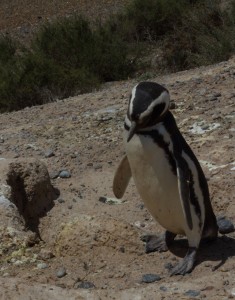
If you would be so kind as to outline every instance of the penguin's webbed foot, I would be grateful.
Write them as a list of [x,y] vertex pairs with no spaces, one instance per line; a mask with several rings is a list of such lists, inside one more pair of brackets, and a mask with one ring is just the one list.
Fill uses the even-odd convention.
[[145,242],[146,243],[145,248],[145,252],[148,253],[154,252],[156,251],[160,252],[164,252],[168,251],[168,245],[174,240],[175,236],[176,235],[168,231],[167,231],[163,234],[158,236],[156,235],[145,235],[141,237],[141,240]]
[[175,275],[184,275],[191,272],[194,266],[195,260],[196,258],[197,248],[193,247],[189,247],[188,251],[186,255],[181,262],[178,263],[171,271],[171,272],[170,276]]

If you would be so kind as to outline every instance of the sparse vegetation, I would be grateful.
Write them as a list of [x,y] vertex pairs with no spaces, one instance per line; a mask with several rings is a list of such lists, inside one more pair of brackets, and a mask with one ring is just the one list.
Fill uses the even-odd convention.
[[123,79],[130,75],[133,67],[130,62],[128,55],[127,45],[120,39],[118,35],[112,34],[104,26],[99,26],[92,31],[88,22],[79,16],[74,18],[61,20],[54,23],[46,24],[38,33],[32,43],[30,49],[26,49],[19,45],[17,46],[15,42],[7,37],[2,37],[0,44],[0,68],[1,72],[0,77],[1,82],[0,87],[0,111],[12,110],[43,103],[50,101],[56,98],[62,98],[92,90],[98,86],[101,82]]
[[56,21],[52,23],[45,24],[37,34],[27,49],[9,37],[0,37],[0,112],[14,110],[51,101],[57,98],[62,98],[89,91],[99,86],[101,82],[124,79],[134,74],[137,65],[139,67],[138,58],[147,54],[143,50],[153,45],[161,45],[163,52],[163,60],[166,66],[172,70],[180,70],[192,67],[209,64],[228,59],[235,49],[235,0],[231,0],[228,7],[221,9],[221,0],[196,0],[192,1],[186,0],[133,0],[122,13],[112,17],[107,21],[92,28],[88,21],[81,17],[75,17]]

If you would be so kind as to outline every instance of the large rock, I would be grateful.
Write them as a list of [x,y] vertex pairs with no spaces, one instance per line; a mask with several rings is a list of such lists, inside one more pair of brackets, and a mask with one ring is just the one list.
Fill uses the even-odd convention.
[[[39,218],[46,214],[53,206],[53,201],[56,197],[56,192],[51,184],[49,175],[45,164],[38,160],[34,159],[18,159],[12,160],[4,159],[0,159],[0,213],[3,215],[2,211],[10,211],[14,214],[17,207],[18,214],[23,221],[25,226],[31,229],[37,228],[39,222]],[[1,222],[3,219],[1,216]]]

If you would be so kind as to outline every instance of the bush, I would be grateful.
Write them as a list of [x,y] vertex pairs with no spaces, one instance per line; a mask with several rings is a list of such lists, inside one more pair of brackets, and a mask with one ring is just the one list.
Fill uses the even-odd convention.
[[159,38],[168,33],[181,23],[181,20],[185,12],[189,6],[189,0],[144,0],[146,1],[138,0],[133,0],[124,10],[122,13],[112,20],[114,28],[118,31],[120,31],[127,41],[133,40],[138,41],[153,41]]
[[[192,11],[188,11],[188,13],[182,21],[182,24],[172,33],[164,39],[164,58],[169,66],[175,70],[181,70],[198,66],[212,64],[229,58],[234,51],[235,41],[235,15],[233,11],[222,10],[220,1],[216,0],[212,1],[207,0],[203,2],[199,1]],[[235,1],[233,0],[233,4],[235,8]]]
[[133,65],[129,61],[127,45],[123,41],[117,34],[113,34],[109,27],[106,28],[100,25],[96,29],[92,30],[88,22],[80,17],[76,17],[69,19],[65,19],[51,23],[46,24],[38,33],[32,43],[30,49],[23,49],[18,53],[14,43],[9,39],[5,37],[0,44],[1,55],[5,65],[1,67],[2,71],[0,77],[1,82],[0,87],[0,99],[1,111],[18,109],[28,106],[45,103],[56,98],[62,98],[89,91],[95,88],[102,82],[123,79],[130,75],[133,69]]

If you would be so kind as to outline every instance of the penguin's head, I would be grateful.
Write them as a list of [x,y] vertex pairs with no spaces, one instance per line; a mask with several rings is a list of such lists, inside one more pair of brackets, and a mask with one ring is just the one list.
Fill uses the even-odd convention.
[[153,126],[162,120],[162,119],[168,110],[170,101],[170,98],[168,90],[162,86],[156,83],[152,82],[141,82],[134,87],[131,94],[128,107],[127,117],[131,123],[127,140],[128,143],[135,133],[140,129]]

